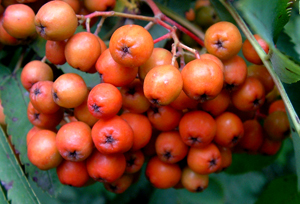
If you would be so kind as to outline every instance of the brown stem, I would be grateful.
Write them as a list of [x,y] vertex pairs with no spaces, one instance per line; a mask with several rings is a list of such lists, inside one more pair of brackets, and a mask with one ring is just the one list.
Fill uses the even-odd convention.
[[94,35],[98,35],[101,29],[106,18],[107,17],[102,17],[98,24],[97,23],[97,27],[94,33]]
[[85,24],[86,24],[86,28],[87,32],[90,32],[90,22],[91,18],[87,18]]
[[[134,19],[148,21],[155,21],[155,18],[153,17],[144,16],[140,15],[124,13],[112,11],[96,11],[94,12],[84,16],[84,18],[91,18],[100,16],[105,17],[113,17],[111,16],[120,17]],[[82,15],[77,15],[78,18],[82,18]]]

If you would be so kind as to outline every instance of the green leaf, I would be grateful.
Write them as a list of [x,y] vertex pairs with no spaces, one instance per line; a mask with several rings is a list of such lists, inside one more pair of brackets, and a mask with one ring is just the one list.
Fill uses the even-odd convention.
[[298,114],[296,115],[300,115],[300,96],[297,94],[294,93],[299,93],[300,91],[300,81],[297,82],[292,84],[287,84],[283,83],[285,90],[288,95],[290,100],[291,100],[291,104],[292,103],[296,113]]
[[231,166],[227,169],[226,168],[226,173],[231,174],[240,174],[252,171],[260,171],[262,168],[267,166],[274,162],[277,157],[277,155],[269,156],[261,155],[259,154],[253,155],[245,153],[241,153],[243,154],[233,154],[232,157],[232,162]]
[[168,0],[155,0],[155,2],[160,4],[166,7],[167,7],[175,13],[177,13],[177,15],[179,15],[183,17],[185,17],[185,12],[189,10],[192,0],[178,1],[177,0],[175,4],[174,1]]
[[278,49],[274,47],[271,52],[272,52],[271,57],[270,59],[273,66],[275,72],[279,77],[282,82],[289,84],[294,83],[300,80],[300,66],[291,60],[285,55],[278,50]]
[[288,83],[292,83],[296,82],[300,80],[300,69],[299,65],[294,62],[287,56],[282,53],[275,47],[274,42],[275,44],[284,27],[289,20],[291,12],[291,1],[287,0],[267,0],[263,1],[257,0],[240,0],[236,5],[242,13],[248,25],[252,28],[254,33],[259,34],[269,44],[270,50],[270,59],[273,66],[275,72],[279,77],[282,82]]
[[0,130],[0,146],[1,144],[0,151],[0,177],[1,183],[7,191],[8,199],[15,203],[29,204],[40,203],[33,191],[16,158],[13,151],[10,146],[8,142],[7,138],[2,128]]
[[293,175],[288,175],[278,178],[275,179],[269,183],[257,201],[256,204],[266,204],[264,203],[280,204],[285,203],[286,200],[292,196],[296,195],[297,193],[297,179],[296,175],[292,174]]
[[300,57],[298,52],[296,50],[295,45],[291,38],[287,32],[286,30],[282,30],[284,31],[280,34],[276,44],[276,47],[283,53],[291,58],[291,60],[300,62]]
[[[295,129],[294,124],[291,123],[291,130],[292,130],[291,132],[293,141],[294,149],[295,158],[296,166],[297,182],[297,188],[300,193],[300,147],[299,149],[300,145],[300,139],[299,135],[295,132]],[[290,117],[289,114],[288,116]]]
[[219,0],[210,0],[211,3],[216,11],[218,15],[222,21],[226,21],[230,22],[234,24],[236,24],[236,23],[232,16],[222,4]]
[[93,87],[98,84],[100,83],[100,77],[98,72],[93,74],[83,72],[72,67],[67,63],[63,64],[65,65],[58,66],[58,68],[63,69],[61,70],[65,73],[75,73],[79,75],[83,78],[86,83],[87,86],[89,87]]
[[300,193],[298,193],[294,195],[287,199],[285,203],[290,204],[296,204],[300,203]]
[[150,204],[157,204],[162,203],[167,204],[171,204],[175,203],[180,204],[199,204],[197,203],[205,204],[209,204],[213,203],[216,204],[220,204],[224,203],[224,196],[223,189],[220,183],[215,179],[210,177],[208,188],[206,189],[202,192],[198,193],[194,193],[190,192],[185,189],[176,189],[172,188],[168,189],[161,190],[163,189],[156,189],[150,199]]
[[0,203],[6,204],[10,204],[9,203],[7,200],[4,192],[1,185],[0,186]]
[[[168,31],[160,26],[161,25],[153,25],[149,31],[153,39],[154,40],[168,33]],[[167,41],[168,40],[163,40],[159,42],[154,45],[154,47],[164,47]]]
[[27,154],[27,149],[26,140],[27,132],[31,129],[32,125],[29,121],[27,117],[27,107],[29,100],[29,94],[23,87],[20,80],[21,69],[15,72],[11,72],[8,68],[3,66],[0,63],[0,78],[2,79],[0,82],[0,92],[2,103],[6,117],[7,129],[7,133],[12,136],[12,142],[16,150],[19,154],[21,161],[25,166],[26,173],[44,190],[48,192],[51,195],[55,195],[58,193],[62,186],[57,177],[55,169],[47,171],[43,171],[32,165],[28,159]]
[[176,189],[170,188],[168,189],[163,189],[165,190],[159,189],[155,189],[150,199],[149,204],[159,204],[163,203],[166,204],[170,204],[177,203],[176,195]]
[[239,204],[252,204],[256,201],[259,194],[265,185],[266,181],[267,181],[263,174],[260,172],[256,172],[252,171],[254,172],[249,172],[244,174],[234,175],[230,175],[223,172],[216,174],[214,174],[210,175],[220,183],[224,193],[223,193],[226,200],[222,203]]
[[209,185],[207,189],[206,188],[203,192],[197,193],[192,193],[190,192],[185,189],[180,189],[176,191],[178,203],[185,204],[187,203],[192,204],[198,204],[200,200],[200,204],[212,204],[210,203],[219,204],[223,204],[225,199],[224,194],[224,188],[222,188],[221,183],[215,179],[211,177],[209,179]]
[[[287,34],[288,34],[291,39],[291,41],[295,44],[294,47],[299,56],[300,54],[300,41],[299,37],[300,33],[300,19],[299,10],[293,9],[293,10],[290,21],[289,21],[285,27],[285,30]],[[298,4],[300,5],[299,2]],[[281,50],[280,47],[279,49]],[[290,56],[292,56],[291,54]]]
[[263,39],[270,43],[276,43],[277,39],[283,28],[289,20],[291,11],[290,9],[291,5],[290,4],[291,0],[263,0],[265,1],[257,0],[241,0],[236,4],[238,9],[242,11],[244,17],[249,25],[255,33],[259,33]]
[[150,183],[147,179],[145,175],[146,164],[144,164],[141,170],[140,175],[138,182],[131,185],[124,193],[116,195],[113,199],[110,200],[110,203],[114,204],[115,203],[123,203],[123,204],[127,203],[131,203],[135,200],[133,199],[137,200],[140,198],[139,197],[151,195],[151,192],[152,194],[154,188],[152,187]]
[[40,58],[41,56],[41,58],[45,56],[46,43],[47,41],[39,35],[38,36],[32,43],[29,44],[29,45],[36,53]]

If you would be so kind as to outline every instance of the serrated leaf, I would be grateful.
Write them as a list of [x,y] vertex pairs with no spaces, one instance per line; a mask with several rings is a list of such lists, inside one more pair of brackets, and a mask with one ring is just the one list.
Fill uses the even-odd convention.
[[292,83],[296,82],[300,80],[300,66],[291,60],[285,55],[278,50],[275,46],[278,38],[284,27],[289,20],[291,11],[291,5],[292,1],[286,0],[267,0],[263,1],[257,0],[241,0],[236,4],[237,8],[241,11],[248,25],[252,28],[253,32],[260,35],[269,44],[271,56],[270,57],[274,70],[279,77],[282,82],[288,83]]
[[290,15],[290,0],[263,0],[265,1],[257,0],[241,0],[236,4],[238,9],[242,11],[243,16],[246,20],[248,24],[253,30],[255,33],[259,33],[267,42],[271,43],[276,42],[278,37],[286,23],[289,21]]
[[57,177],[56,170],[42,171],[30,163],[27,156],[27,152],[26,137],[27,133],[32,126],[27,117],[27,107],[29,100],[28,92],[24,89],[20,81],[21,69],[15,73],[0,64],[0,94],[4,111],[5,116],[6,114],[7,133],[12,136],[12,142],[17,152],[20,153],[20,157],[21,161],[25,166],[26,173],[44,190],[48,192],[51,195],[57,195],[59,192],[62,186]]
[[296,175],[292,174],[294,175],[289,175],[285,176],[275,179],[268,184],[266,188],[262,193],[258,200],[257,200],[256,204],[266,204],[264,203],[280,204],[285,203],[286,200],[297,193],[297,179]]
[[273,66],[275,72],[279,77],[282,82],[289,84],[294,83],[300,80],[300,66],[288,58],[287,56],[282,53],[276,48],[272,48],[272,52],[271,57],[270,59]]
[[292,60],[300,62],[300,56],[296,50],[295,48],[295,44],[293,43],[291,38],[287,32],[285,31],[287,30],[282,30],[284,31],[280,34],[276,44],[276,46],[281,52],[290,57],[291,57]]
[[6,136],[2,128],[0,128],[0,177],[1,183],[7,191],[7,195],[8,199],[12,201],[12,203],[32,204],[36,203],[40,203],[38,199],[34,193],[15,156],[9,144]]
[[216,204],[220,204],[224,203],[224,196],[223,189],[220,183],[215,179],[210,177],[209,184],[207,188],[203,192],[195,193],[190,192],[185,189],[176,189],[172,188],[168,189],[156,189],[150,199],[150,204],[158,204],[162,203],[167,204],[171,204],[175,203],[180,204],[199,204],[197,203],[205,204],[209,204],[213,203]]

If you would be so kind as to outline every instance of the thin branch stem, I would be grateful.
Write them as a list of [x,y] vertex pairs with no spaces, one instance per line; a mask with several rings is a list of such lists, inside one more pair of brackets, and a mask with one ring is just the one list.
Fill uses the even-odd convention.
[[14,74],[12,75],[16,74],[17,71],[21,68],[22,64],[26,51],[26,49],[23,49],[21,54],[16,64],[12,74]]
[[84,18],[84,20],[88,18],[99,17],[97,16],[106,17],[113,17],[111,16],[118,17],[129,18],[134,19],[148,21],[155,21],[155,18],[153,17],[144,16],[140,15],[124,13],[112,11],[96,11],[94,12],[84,16],[82,15],[77,15],[77,18],[81,19]]
[[103,25],[106,18],[107,17],[102,17],[98,24],[97,23],[97,27],[94,33],[94,35],[98,35]]
[[40,61],[45,63],[47,59],[47,57],[45,56],[41,59],[42,60]]
[[293,124],[295,124],[295,128],[299,136],[300,132],[300,125],[299,118],[296,113],[292,104],[279,78],[275,72],[274,73],[273,68],[268,56],[255,39],[251,32],[247,26],[244,21],[240,16],[235,9],[230,3],[226,3],[224,0],[220,0],[220,1],[229,12],[235,20],[247,38],[253,46],[256,51],[261,59],[263,63],[269,72],[273,80],[276,85],[281,96],[284,102]]
[[86,27],[87,32],[90,32],[90,24],[91,18],[86,18],[86,23],[85,21]]
[[168,33],[154,40],[154,44],[159,42],[163,40],[172,38],[171,32],[168,32]]

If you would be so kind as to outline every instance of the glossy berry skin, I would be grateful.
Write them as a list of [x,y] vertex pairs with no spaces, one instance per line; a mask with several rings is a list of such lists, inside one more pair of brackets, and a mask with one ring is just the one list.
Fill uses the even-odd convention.
[[206,48],[209,53],[214,55],[221,59],[222,60],[226,60],[238,54],[238,53],[242,47],[242,38],[240,32],[237,27],[233,24],[229,22],[223,21],[216,23],[209,27],[205,33],[204,43]]
[[266,95],[274,89],[275,84],[272,77],[264,65],[251,65],[247,67],[247,76],[252,76],[260,80],[264,87]]
[[[148,72],[153,68],[157,66],[164,65],[171,65],[172,61],[172,57],[173,57],[172,53],[168,50],[164,48],[160,48],[156,47],[157,48],[153,48],[153,51],[149,59],[143,64],[139,67],[138,74],[140,80],[143,82]],[[178,64],[176,60],[174,65],[177,69],[178,68]]]
[[52,81],[54,77],[53,74],[53,72],[50,66],[47,64],[38,60],[35,60],[31,61],[24,66],[23,69],[21,73],[21,82],[24,88],[28,91],[29,91],[33,84],[39,81]]
[[232,104],[238,109],[242,111],[251,111],[256,110],[263,105],[263,104],[265,100],[265,92],[264,88],[262,84],[257,78],[253,77],[247,77],[245,81],[236,91],[232,92],[231,97]]
[[218,147],[221,154],[221,160],[222,160],[220,168],[217,172],[223,171],[229,167],[232,163],[232,152],[231,148],[219,146]]
[[117,87],[120,87],[125,86],[129,84],[136,78],[138,71],[138,67],[127,67],[120,64],[115,61],[112,57],[108,48],[107,50],[103,51],[99,58],[98,58],[96,62],[95,67],[97,71],[100,75],[103,82],[105,83],[109,83]]
[[32,137],[28,144],[27,151],[27,155],[30,162],[37,167],[42,170],[48,170],[57,167],[61,162],[63,160],[57,149],[55,142],[56,133],[52,131],[48,130],[40,130]]
[[86,159],[92,152],[94,146],[91,135],[91,129],[88,125],[83,122],[79,121],[73,121],[75,122],[70,122],[64,125],[58,130],[56,138],[56,145],[60,153],[65,160],[74,161],[82,161]]
[[239,142],[238,147],[240,147],[247,152],[251,153],[255,152],[254,153],[258,151],[258,150],[262,144],[264,139],[264,135],[263,128],[259,122],[257,120],[253,119],[254,120],[248,120],[243,123],[244,129],[244,135]]
[[115,31],[111,37],[109,45],[109,49],[112,56],[115,61],[127,67],[136,67],[140,66],[146,62],[151,55],[154,47],[153,39],[149,32],[144,28],[138,25],[124,25],[119,28]]
[[35,126],[37,126],[44,129],[54,129],[58,124],[59,126],[60,121],[63,119],[64,113],[63,109],[60,108],[59,110],[51,114],[46,114],[41,112],[34,108],[34,107],[30,101],[28,104],[27,111],[27,115],[29,122]]
[[161,189],[165,189],[170,188],[174,186],[180,181],[181,175],[181,170],[178,164],[174,164],[166,163],[162,161],[156,156],[150,159],[147,164],[146,169],[146,173],[145,171],[146,176],[152,185],[157,188]]
[[12,4],[6,8],[4,13],[3,16],[3,26],[6,31],[12,36],[19,39],[31,37],[34,37],[36,34],[35,26],[34,22],[35,14],[31,7],[27,5],[23,4]]
[[175,67],[171,65],[161,65],[155,67],[148,72],[144,80],[144,92],[145,96],[152,104],[159,105],[167,105],[169,104],[177,98],[182,90],[183,84],[183,80],[180,71]]
[[220,168],[222,161],[221,154],[218,148],[214,143],[210,143],[210,144],[203,148],[199,148],[193,147],[190,148],[187,157],[187,163],[190,168],[195,172],[199,174],[209,174],[215,172]]
[[65,53],[64,53],[66,42],[67,41],[53,41],[47,40],[46,44],[46,48],[45,53],[46,51],[46,56],[47,60],[48,60],[52,63],[56,65],[61,65],[65,63],[66,63]]
[[274,111],[265,118],[264,122],[263,127],[266,133],[267,138],[268,138],[271,140],[277,141],[281,141],[286,138],[290,135],[290,126],[288,118],[287,113],[282,111]]
[[103,154],[98,151],[98,150],[94,149],[93,153],[91,155],[86,161],[87,168],[89,176],[95,180],[101,182],[113,182],[122,176],[125,171],[126,165],[126,160],[124,154]]
[[143,83],[137,78],[129,84],[120,88],[120,90],[122,97],[122,105],[123,109],[125,109],[133,113],[142,113],[146,112],[149,108],[151,103],[150,102],[145,96],[143,90]]
[[52,97],[52,92],[51,94],[53,83],[52,81],[39,81],[34,84],[30,90],[29,97],[32,104],[37,110],[43,113],[48,114],[52,114],[56,112],[60,109],[60,106],[55,103]]
[[[242,52],[244,56],[249,62],[254,64],[259,65],[263,64],[262,61],[254,48],[248,39],[246,39],[243,44],[242,48]],[[257,34],[255,34],[253,35],[256,40],[263,50],[267,53],[269,52],[269,46],[265,40],[261,38],[261,36]]]
[[113,182],[108,182],[104,183],[104,185],[105,189],[116,194],[120,194],[126,191],[131,185],[133,181],[134,177],[134,175],[132,174],[123,174],[122,176]]
[[66,73],[62,75],[61,75],[54,81],[52,89],[52,96],[54,101],[60,106],[66,108],[74,108],[80,105],[86,98],[88,94],[88,89],[86,84],[83,78],[79,75],[75,73]]
[[141,114],[132,113],[128,112],[129,113],[124,113],[120,115],[122,119],[123,119],[129,124],[133,131],[133,143],[131,148],[130,151],[136,151],[142,148],[147,145],[151,138],[152,134],[152,128],[151,124],[149,120],[145,115]]
[[223,87],[223,73],[218,64],[211,60],[207,59],[196,59],[186,64],[182,70],[181,73],[183,81],[183,90],[186,94],[186,95],[195,100],[202,102],[215,98],[221,91]]
[[259,154],[260,153],[264,155],[274,155],[278,153],[281,148],[282,145],[282,141],[276,141],[268,139],[269,138],[264,138],[264,140],[259,150]]
[[88,109],[93,116],[99,119],[106,118],[110,118],[116,115],[120,110],[122,106],[122,96],[119,90],[114,86],[108,83],[101,83],[92,88],[88,95],[88,102],[87,100]]
[[57,174],[59,179],[62,184],[77,187],[81,187],[83,186],[89,181],[90,177],[87,171],[86,164],[86,162],[84,161],[78,162],[63,160],[60,164],[56,169]]
[[223,89],[222,90],[214,99],[206,101],[200,104],[200,105],[202,109],[210,114],[215,117],[219,115],[225,111],[229,106],[230,102],[231,102],[229,90]]
[[224,69],[224,86],[227,90],[232,91],[236,90],[241,84],[243,84],[246,79],[247,75],[247,65],[244,59],[241,57],[237,55],[236,55],[231,58],[223,61]]
[[197,109],[198,105],[198,101],[194,100],[187,96],[183,90],[182,90],[178,97],[172,102],[171,101],[170,106],[178,110],[182,110],[181,111],[188,109],[192,110]]
[[191,192],[201,192],[207,188],[209,183],[209,175],[207,174],[199,174],[195,172],[190,168],[187,166],[182,170],[181,182],[184,188]]
[[90,12],[99,11],[106,11],[113,10],[115,6],[116,2],[116,0],[100,0],[102,1],[96,0],[83,0],[84,7],[86,7]]
[[57,41],[61,41],[69,38],[75,33],[78,23],[76,15],[73,9],[70,5],[63,1],[49,1],[40,8],[35,17],[34,21],[36,28],[36,30],[40,36],[47,40]]
[[276,111],[281,111],[286,112],[286,110],[284,102],[282,99],[278,99],[280,100],[277,100],[271,103],[268,110],[268,114],[270,114]]
[[127,151],[132,147],[134,138],[133,133],[133,131],[129,124],[123,119],[119,116],[117,115],[113,117],[108,119],[99,119],[95,124],[92,129],[92,138],[96,148],[98,149],[98,151],[104,154],[108,154],[123,153]]
[[196,110],[184,114],[184,115],[181,119],[179,125],[179,132],[182,139],[184,143],[190,146],[198,148],[202,148],[210,144],[214,137],[216,133],[217,128],[215,120],[211,115],[204,111]]
[[152,106],[147,112],[147,116],[151,123],[153,127],[161,131],[168,131],[172,130],[177,127],[182,116],[182,111],[177,110],[173,108],[169,105],[165,106],[161,106],[155,107],[157,106]]
[[101,47],[97,36],[91,33],[87,32],[80,32],[75,34],[68,40],[66,44],[64,53],[65,53],[66,60],[70,66],[76,69],[78,69],[82,71],[87,72],[92,68],[96,65],[95,64],[101,53]]
[[224,112],[215,119],[217,128],[216,134],[214,138],[214,142],[221,146],[228,147],[232,147],[238,144],[239,140],[243,137],[244,133],[244,129],[243,124],[241,120],[236,114],[229,112]]
[[161,160],[167,163],[176,163],[183,159],[184,159],[188,152],[188,147],[182,140],[178,131],[170,131],[166,132],[162,132],[157,138],[155,144],[156,153]]
[[138,151],[129,151],[125,153],[124,153],[126,160],[126,166],[125,173],[130,173],[130,174],[138,172],[142,167],[144,163],[145,159],[144,153],[140,150],[136,150]]

